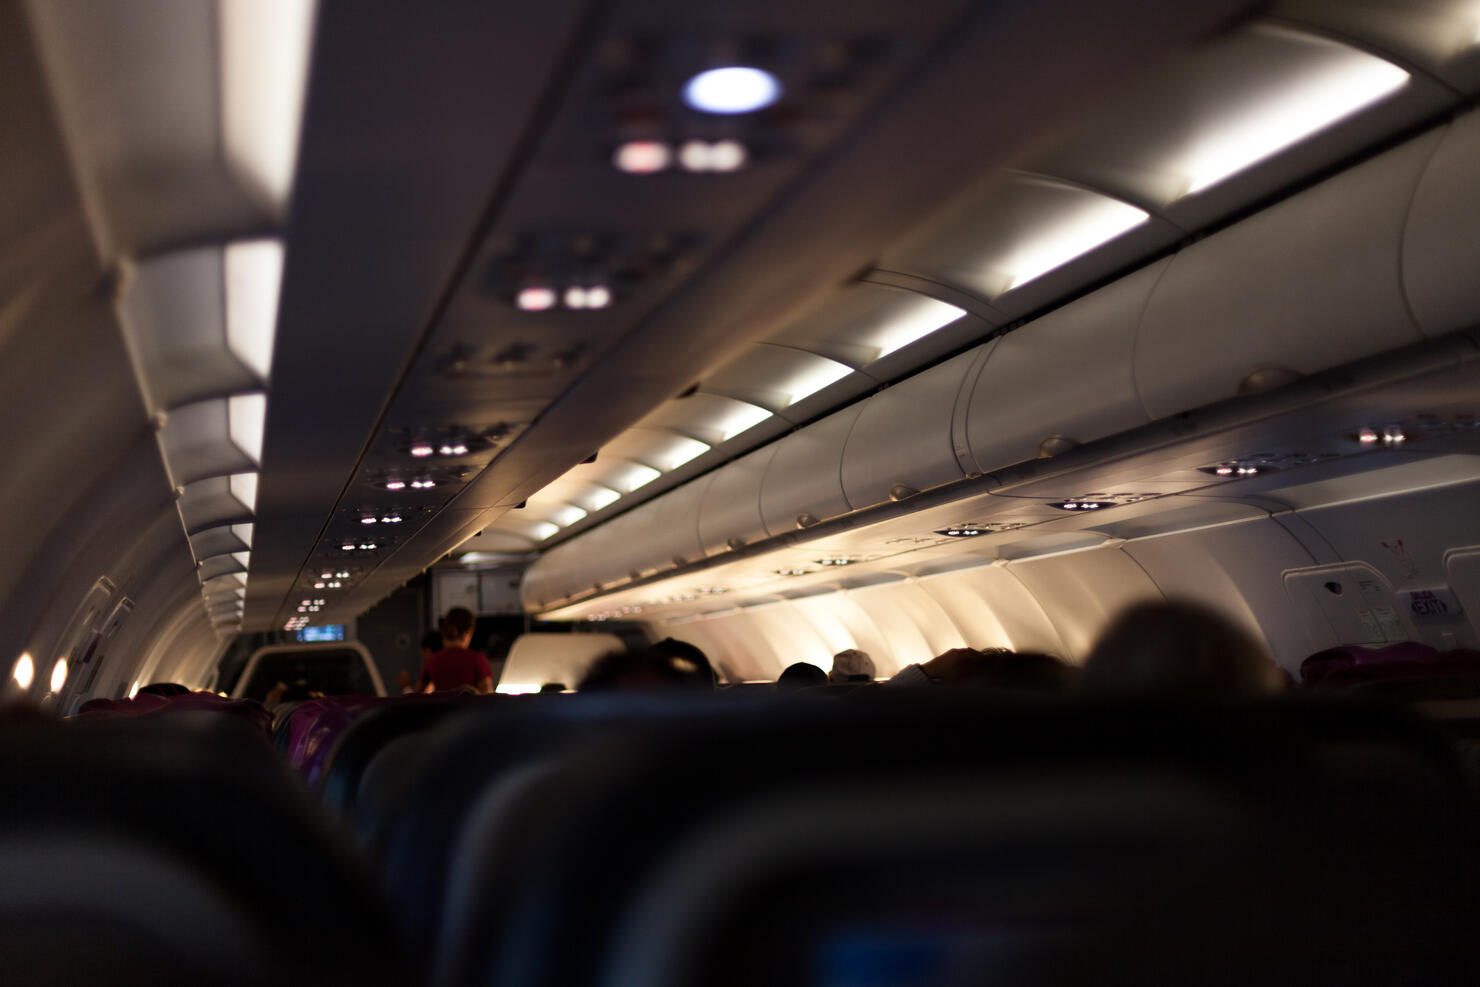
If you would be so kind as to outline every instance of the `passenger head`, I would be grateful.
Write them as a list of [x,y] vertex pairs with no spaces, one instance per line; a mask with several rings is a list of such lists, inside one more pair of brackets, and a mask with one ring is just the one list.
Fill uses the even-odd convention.
[[1065,692],[1073,682],[1074,669],[1055,656],[1039,652],[1020,652],[1003,649],[988,649],[981,652],[980,660],[963,663],[956,684],[1023,693],[1051,694]]
[[713,678],[706,661],[701,668],[690,657],[669,655],[655,646],[638,652],[612,651],[598,657],[587,670],[577,687],[577,691],[638,691],[680,689],[709,690],[713,688]]
[[449,648],[458,647],[466,648],[470,643],[475,622],[473,614],[464,607],[454,607],[440,620],[440,634],[445,646]]
[[828,681],[832,683],[840,683],[862,681],[872,681],[875,676],[875,667],[871,658],[866,652],[856,649],[848,649],[838,653],[834,656],[832,669],[828,676]]
[[702,679],[706,679],[711,688],[717,684],[717,676],[706,654],[695,645],[669,637],[662,640],[651,646],[650,652],[669,658],[677,672],[687,674],[691,673]]
[[182,684],[170,682],[155,682],[142,687],[138,690],[138,694],[152,695],[164,697],[168,697],[191,694],[191,690]]
[[1079,676],[1084,690],[1105,694],[1213,695],[1237,695],[1278,691],[1285,680],[1263,646],[1252,636],[1218,613],[1194,604],[1169,602],[1134,605],[1113,621],[1092,650]]
[[428,658],[444,648],[442,635],[439,631],[430,631],[424,635],[420,643],[423,659]]
[[785,668],[776,681],[775,685],[777,694],[792,694],[806,688],[828,684],[828,675],[819,666],[805,661],[799,661]]

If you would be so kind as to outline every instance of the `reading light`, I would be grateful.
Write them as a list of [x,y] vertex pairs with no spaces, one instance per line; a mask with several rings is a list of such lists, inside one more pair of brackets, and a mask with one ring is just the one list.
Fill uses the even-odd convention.
[[50,678],[50,689],[52,693],[59,693],[65,685],[68,675],[68,664],[65,658],[59,658],[53,667]]
[[461,456],[466,455],[469,451],[469,447],[463,443],[459,442],[451,445],[448,455],[455,456]]
[[406,485],[405,481],[397,479],[384,482],[385,489],[391,491],[396,491],[404,489]]
[[1362,428],[1358,434],[1358,438],[1359,442],[1365,445],[1376,444],[1379,440],[1379,436],[1376,431],[1370,428]]
[[746,147],[738,141],[728,139],[710,143],[699,140],[686,141],[679,149],[678,160],[681,167],[688,172],[733,172],[744,166],[747,159]]
[[337,580],[329,581],[327,585],[329,589],[335,589],[342,588],[343,583]]
[[810,574],[816,570],[801,568],[784,568],[776,570],[777,575],[789,577],[800,576]]
[[1097,194],[1086,194],[1076,198],[1073,206],[1045,221],[1004,256],[993,260],[991,267],[1007,276],[1004,292],[1028,283],[1084,255],[1146,221],[1150,217],[1146,211],[1117,199]]
[[775,76],[761,69],[745,66],[728,66],[708,70],[692,77],[684,87],[683,98],[689,106],[702,112],[724,115],[732,115],[753,112],[773,104],[781,96],[782,86]]
[[959,526],[949,528],[936,530],[934,534],[950,537],[974,537],[986,534],[986,529],[974,526]]
[[1233,474],[1234,470],[1232,467],[1224,466],[1220,466],[1215,469],[1216,475],[1225,476]]
[[351,552],[355,550],[356,546],[352,543],[345,543],[341,545],[341,550],[347,552]]
[[379,519],[381,523],[388,524],[397,524],[402,522],[403,518],[397,514],[383,516]]
[[613,155],[613,165],[620,171],[630,174],[650,174],[664,171],[671,163],[672,155],[671,150],[666,144],[656,141],[629,141],[618,146]]
[[433,447],[427,444],[417,444],[410,447],[409,452],[412,457],[423,458],[431,456],[434,451]]
[[366,551],[372,551],[377,548],[377,544],[374,542],[367,542],[359,544],[359,550]]
[[601,309],[607,307],[611,301],[611,291],[603,285],[588,286],[572,286],[566,289],[563,300],[566,307],[572,309]]
[[844,566],[853,564],[854,559],[841,558],[829,558],[817,560],[817,564],[827,566]]
[[351,573],[342,570],[335,573],[337,578],[348,578]]
[[1230,113],[1209,133],[1196,135],[1167,169],[1187,179],[1186,195],[1198,193],[1333,125],[1396,91],[1408,81],[1410,75],[1397,65],[1343,44],[1295,32],[1279,31],[1280,35],[1298,40],[1310,49],[1300,76],[1286,79],[1279,86],[1261,88],[1256,100]]
[[1103,507],[1115,506],[1113,502],[1076,500],[1050,503],[1048,506],[1067,511],[1088,510],[1097,510]]
[[373,516],[365,516],[365,517],[360,518],[362,525],[372,525],[377,523],[378,519]]
[[557,302],[556,293],[548,287],[542,286],[530,286],[520,290],[516,296],[516,306],[523,311],[543,311],[553,308]]
[[327,572],[320,573],[320,578],[327,579],[331,578],[331,573]]
[[918,297],[907,310],[880,329],[871,341],[879,349],[876,359],[884,357],[913,342],[937,331],[965,314],[965,309],[930,298]]
[[317,581],[311,585],[316,589],[321,589],[326,587],[326,583],[323,581]]
[[34,680],[34,662],[29,652],[23,652],[15,662],[12,673],[12,678],[23,691],[29,690]]
[[1382,438],[1383,443],[1387,445],[1395,445],[1403,443],[1406,439],[1406,435],[1402,428],[1398,426],[1389,426],[1383,429]]
[[726,139],[714,143],[709,146],[709,166],[711,170],[718,172],[733,172],[744,166],[748,159],[748,153],[745,145],[736,140]]

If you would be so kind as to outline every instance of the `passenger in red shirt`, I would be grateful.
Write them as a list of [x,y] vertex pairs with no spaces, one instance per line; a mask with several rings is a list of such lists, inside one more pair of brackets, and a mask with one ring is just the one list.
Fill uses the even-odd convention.
[[474,628],[474,615],[464,607],[454,607],[441,619],[440,627],[444,648],[427,659],[422,675],[427,692],[450,690],[466,685],[474,687],[479,693],[490,693],[492,689],[491,668],[485,655],[469,648]]

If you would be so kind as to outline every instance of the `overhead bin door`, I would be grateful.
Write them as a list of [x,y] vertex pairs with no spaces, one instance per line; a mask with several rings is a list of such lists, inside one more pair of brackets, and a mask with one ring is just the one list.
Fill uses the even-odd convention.
[[1135,378],[1148,412],[1156,419],[1239,394],[1244,380],[1260,370],[1306,374],[1418,340],[1420,335],[1403,299],[1400,265],[1401,243],[1408,207],[1421,175],[1442,136],[1442,130],[1424,135],[1182,250],[1153,292],[1143,320],[1136,349]]
[[864,405],[859,403],[827,417],[781,440],[763,480],[761,494],[761,512],[768,534],[775,536],[797,530],[801,519],[826,520],[849,512],[850,508],[841,480],[842,456],[849,434]]
[[767,533],[760,507],[762,483],[777,446],[771,445],[760,449],[716,471],[701,504],[698,518],[699,534],[705,554],[713,555],[766,538]]
[[1432,158],[1415,193],[1402,240],[1403,287],[1421,331],[1430,336],[1480,324],[1480,294],[1474,289],[1475,274],[1480,268],[1480,239],[1474,231],[1480,230],[1480,182],[1476,164],[1480,162],[1480,113],[1471,112],[1451,125]]
[[1133,370],[1136,331],[1148,298],[1171,260],[1163,260],[1083,297],[1001,338],[973,383],[964,420],[965,455],[976,472],[984,473],[1036,457],[1044,440],[1057,434],[1080,444],[1149,422],[1136,393]]
[[960,479],[965,475],[952,447],[952,425],[958,397],[970,373],[979,364],[994,343],[968,351],[874,395],[865,402],[847,439],[842,458],[842,482],[847,500],[855,510],[889,501],[897,487],[918,491]]

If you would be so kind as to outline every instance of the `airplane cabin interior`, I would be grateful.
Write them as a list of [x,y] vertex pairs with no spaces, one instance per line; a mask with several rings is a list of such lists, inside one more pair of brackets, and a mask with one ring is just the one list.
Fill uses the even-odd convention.
[[[817,987],[1122,982],[1451,983],[1474,967],[1480,723],[1480,9],[1476,0],[914,0],[434,0],[0,0],[0,448],[0,971],[14,984],[792,984]],[[1092,694],[1089,675],[1135,607],[1198,614],[1171,665],[1235,642],[1263,663],[1271,689]],[[938,670],[985,657],[1041,659],[1064,686],[956,686]],[[480,648],[493,622],[517,632],[456,692],[416,675],[422,655]],[[704,693],[612,687],[637,654],[701,673]],[[798,662],[834,682],[776,695]],[[314,673],[337,684],[284,699],[289,680]]]

